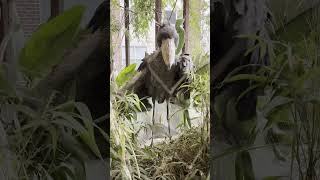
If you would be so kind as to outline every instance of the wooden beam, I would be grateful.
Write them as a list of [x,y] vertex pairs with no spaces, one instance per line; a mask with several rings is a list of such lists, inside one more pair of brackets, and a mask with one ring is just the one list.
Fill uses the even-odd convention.
[[184,22],[183,26],[185,31],[185,42],[182,52],[184,54],[189,54],[189,24],[190,8],[190,1],[188,0],[183,0],[183,14]]
[[[157,24],[157,23],[160,24],[162,19],[162,0],[156,0],[155,3],[155,23],[156,21],[155,26],[155,42],[157,42],[157,38],[156,36],[158,32],[160,27]],[[156,49],[157,48],[157,44],[155,44]]]
[[126,62],[126,66],[129,66],[130,62],[130,48],[129,31],[129,22],[130,24],[129,19],[130,19],[129,16],[129,0],[124,0],[124,4],[125,10],[124,8],[125,20],[125,46]]
[[57,16],[60,12],[60,0],[51,0],[51,18],[53,18]]

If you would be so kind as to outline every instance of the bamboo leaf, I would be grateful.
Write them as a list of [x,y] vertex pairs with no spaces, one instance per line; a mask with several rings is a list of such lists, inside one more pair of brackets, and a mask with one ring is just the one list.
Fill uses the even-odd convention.
[[123,85],[129,80],[133,77],[136,72],[135,70],[136,68],[136,64],[131,64],[127,67],[126,67],[122,70],[121,70],[119,74],[116,78],[116,82],[119,87],[121,87]]
[[250,80],[260,82],[266,82],[267,80],[267,78],[262,76],[259,76],[251,74],[239,74],[234,76],[233,76],[229,78],[224,81],[225,83],[229,83],[242,80]]
[[42,76],[46,74],[56,65],[62,60],[62,57],[66,50],[66,48],[70,47],[77,33],[84,11],[85,10],[83,6],[74,6],[74,7],[64,12],[58,16],[46,23],[41,26],[37,31],[33,33],[31,37],[27,42],[24,48],[23,48],[19,57],[19,64],[22,70],[30,76],[33,77]]
[[185,38],[184,36],[185,32],[182,26],[182,25],[184,21],[184,19],[178,19],[176,22],[176,23],[175,27],[179,36],[179,41],[178,45],[176,49],[176,55],[179,55],[180,54],[185,42]]

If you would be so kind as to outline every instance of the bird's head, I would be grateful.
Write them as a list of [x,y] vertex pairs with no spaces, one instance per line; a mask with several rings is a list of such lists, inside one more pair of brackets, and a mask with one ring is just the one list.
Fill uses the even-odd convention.
[[179,38],[176,30],[175,27],[169,24],[165,24],[161,26],[160,25],[159,31],[157,35],[157,46],[162,49],[161,50],[162,55],[164,62],[168,68],[169,71],[175,62],[175,50],[178,43],[178,38]]

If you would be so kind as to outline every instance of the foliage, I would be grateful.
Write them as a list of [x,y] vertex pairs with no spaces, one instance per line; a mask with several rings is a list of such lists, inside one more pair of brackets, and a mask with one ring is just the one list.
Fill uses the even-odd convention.
[[140,169],[137,162],[136,149],[137,144],[134,138],[137,131],[134,129],[134,125],[136,117],[136,113],[139,109],[141,112],[141,103],[137,95],[133,94],[126,94],[121,96],[113,94],[110,104],[111,104],[111,152],[112,150],[111,177],[114,179],[132,179],[134,174],[137,173],[138,177],[140,177]]
[[132,0],[133,4],[132,5],[132,10],[134,11],[132,19],[133,19],[133,21],[132,25],[134,34],[138,37],[144,37],[147,35],[149,27],[150,27],[150,23],[154,18],[155,17],[154,8],[155,0]]
[[75,36],[78,30],[82,17],[84,11],[84,7],[80,6],[75,6],[56,17],[47,23],[43,24],[37,31],[33,33],[31,38],[28,41],[22,51],[19,58],[20,58],[19,62],[21,66],[26,73],[31,76],[42,76],[49,72],[53,66],[59,63],[64,53],[66,48],[70,47]]
[[[226,77],[222,84],[215,86],[221,89],[225,84],[244,80],[250,80],[251,84],[238,98],[238,100],[250,91],[261,88],[264,90],[258,98],[257,110],[257,123],[252,122],[245,126],[253,126],[254,134],[250,128],[244,133],[253,134],[253,140],[250,145],[242,144],[242,147],[233,149],[233,154],[238,154],[241,152],[250,152],[249,148],[254,148],[257,143],[262,143],[266,145],[259,148],[267,148],[271,146],[275,158],[280,162],[288,164],[288,171],[291,166],[291,174],[287,178],[294,179],[298,177],[302,179],[312,179],[318,176],[319,163],[317,158],[319,154],[315,149],[320,142],[318,129],[319,113],[318,105],[319,87],[317,83],[319,75],[318,57],[319,39],[317,12],[313,12],[318,7],[315,7],[291,19],[287,26],[277,30],[274,36],[278,41],[265,40],[255,36],[246,36],[246,38],[253,38],[258,42],[255,46],[248,50],[246,54],[259,47],[261,58],[267,53],[270,59],[270,67],[263,67],[259,66],[259,71],[255,74],[236,74],[243,68],[254,65],[241,66],[237,68]],[[235,178],[241,178],[245,175],[239,172],[248,172],[246,179],[250,179],[251,173],[255,173],[248,168],[255,165],[248,159],[240,163],[238,158],[233,162],[238,173]],[[300,24],[306,22],[306,18],[310,21],[308,26]],[[281,177],[267,177],[264,179],[276,179]],[[242,125],[238,121],[234,126],[238,127]],[[264,140],[258,140],[258,136],[262,136]],[[216,109],[218,114],[224,110]],[[247,167],[244,169],[239,171],[239,167]],[[253,154],[249,154],[253,160]]]
[[175,0],[162,0],[163,6],[164,7],[165,7],[169,6],[173,8],[175,3]]
[[[207,174],[209,166],[206,162],[209,156],[208,147],[208,138],[205,134],[201,134],[198,129],[193,128],[184,132],[182,136],[168,144],[165,143],[157,145],[154,147],[146,147],[142,148],[137,146],[137,145],[130,135],[134,130],[127,124],[126,126],[126,121],[120,121],[119,117],[113,116],[118,121],[113,121],[112,141],[112,148],[116,150],[114,158],[113,158],[111,175],[113,179],[152,179],[156,178],[175,179],[198,177],[205,178]],[[190,147],[190,143],[192,143],[193,147]]]
[[179,36],[179,41],[178,45],[176,49],[176,55],[179,55],[180,54],[185,42],[184,35],[184,33],[185,35],[184,30],[182,26],[184,21],[183,19],[178,19],[176,22],[176,23],[175,27]]
[[[119,32],[121,30],[121,26],[120,21],[116,18],[110,18],[111,22],[110,20],[110,30],[111,34],[115,32]],[[121,11],[121,9],[120,4],[118,0],[112,0],[110,4],[111,6],[112,11]],[[112,16],[115,16],[113,15],[115,14],[111,13]]]
[[[0,155],[0,167],[3,171],[4,175],[8,174],[13,179],[74,179],[83,180],[90,177],[85,173],[86,169],[86,164],[89,159],[102,159],[101,154],[96,141],[94,131],[96,130],[102,134],[106,141],[108,141],[108,135],[96,125],[87,106],[81,102],[77,102],[73,99],[65,100],[60,93],[54,92],[48,97],[43,98],[40,94],[36,93],[23,77],[28,76],[37,77],[39,81],[46,72],[59,63],[66,48],[70,46],[78,28],[84,8],[80,6],[76,6],[69,10],[40,27],[38,31],[34,33],[21,52],[19,64],[20,68],[11,68],[5,63],[1,64],[0,83],[0,104],[1,108],[0,119],[1,146]],[[12,79],[12,75],[18,76]],[[0,177],[6,179],[2,174]]]
[[[210,106],[210,84],[209,78],[210,78],[209,74],[211,74],[207,71],[209,64],[209,58],[208,54],[199,54],[193,57],[193,61],[195,64],[195,70],[190,72],[188,75],[191,81],[191,84],[182,84],[179,89],[187,88],[190,92],[190,101],[183,98],[182,92],[177,94],[177,99],[179,103],[182,107],[182,109],[188,110],[190,108],[195,108],[197,112],[201,113],[201,117],[204,128],[209,128],[209,124],[210,114],[209,110]],[[184,111],[184,115],[183,122],[179,127],[183,126],[184,127],[191,127],[191,120],[188,115],[188,112]]]
[[94,155],[101,158],[101,156],[94,138],[94,128],[98,128],[103,134],[104,132],[95,125],[88,109],[85,104],[78,102],[71,101],[60,104],[55,101],[60,94],[53,93],[49,99],[43,99],[36,95],[31,95],[29,87],[17,90],[18,94],[28,94],[28,97],[12,95],[10,91],[2,91],[1,96],[1,118],[0,125],[4,125],[8,144],[9,150],[13,155],[15,160],[15,171],[20,179],[38,178],[43,179],[66,179],[70,178],[75,179],[81,179],[85,178],[84,169],[84,164],[88,159]]
[[117,85],[120,87],[126,82],[133,77],[136,73],[136,64],[130,64],[130,65],[122,70],[117,77],[116,80]]
[[[189,42],[193,42],[188,44],[190,44],[190,54],[196,54],[203,53],[204,51],[202,41],[207,42],[208,42],[208,39],[202,39],[206,36],[203,35],[209,33],[209,28],[207,29],[203,28],[206,26],[209,27],[209,23],[207,24],[209,16],[209,13],[205,15],[205,11],[207,11],[210,9],[207,2],[204,0],[199,1],[197,0],[190,0],[190,13],[189,26],[190,24],[189,31]],[[207,23],[202,23],[205,22]]]
[[156,178],[169,179],[204,179],[207,177],[209,170],[209,165],[207,161],[209,158],[208,134],[203,134],[196,128],[192,128],[188,130],[185,130],[180,137],[173,141],[169,143],[162,143],[157,145],[153,148],[146,147],[143,149],[146,153],[142,158],[138,158],[142,168],[148,172],[148,177]]

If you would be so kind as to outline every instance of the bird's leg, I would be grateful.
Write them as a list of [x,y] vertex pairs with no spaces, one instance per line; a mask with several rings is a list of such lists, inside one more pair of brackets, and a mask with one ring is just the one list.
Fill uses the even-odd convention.
[[171,136],[170,123],[169,112],[169,108],[170,98],[166,100],[167,104],[167,120],[168,126],[169,140],[171,140]]
[[153,127],[151,128],[152,136],[150,147],[151,146],[152,148],[153,144],[153,130],[155,123],[155,117],[154,119],[155,111],[155,99],[152,99],[153,107],[152,119],[152,123]]

